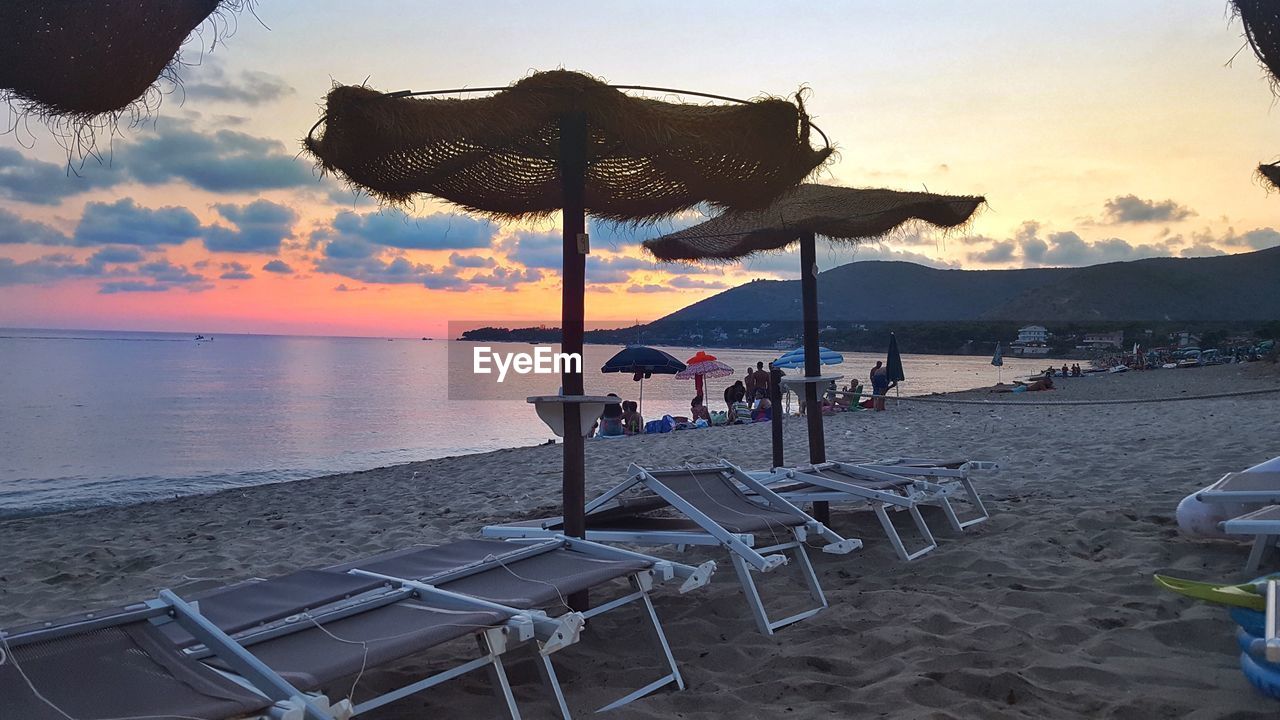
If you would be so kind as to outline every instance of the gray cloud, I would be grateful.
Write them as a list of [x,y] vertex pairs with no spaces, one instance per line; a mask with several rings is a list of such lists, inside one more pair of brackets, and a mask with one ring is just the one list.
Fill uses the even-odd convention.
[[60,245],[70,244],[70,239],[63,233],[48,225],[39,222],[26,220],[14,213],[0,206],[0,245],[13,244]]
[[515,291],[518,284],[536,282],[544,277],[540,270],[531,268],[520,269],[514,268],[497,267],[488,273],[478,273],[469,279],[470,284],[482,285],[492,287],[502,287],[509,291]]
[[198,81],[189,80],[182,85],[187,97],[191,97],[240,103],[251,106],[256,106],[283,98],[295,93],[295,89],[280,77],[269,73],[251,70],[242,71],[233,78],[227,76],[219,67],[209,66],[202,70]]
[[1183,220],[1196,215],[1194,211],[1171,200],[1158,201],[1142,199],[1133,194],[1114,197],[1104,202],[1104,222],[1111,224],[1157,222],[1174,222]]
[[458,267],[469,268],[488,268],[496,266],[496,262],[492,257],[475,255],[464,255],[456,252],[452,252],[449,257],[450,264]]
[[234,231],[220,226],[209,226],[204,233],[204,244],[210,251],[277,253],[284,239],[292,237],[292,227],[299,217],[291,208],[260,199],[246,205],[219,204],[214,206],[218,213],[237,227]]
[[115,163],[128,177],[144,184],[156,184],[179,181],[213,192],[253,191],[314,186],[317,182],[306,162],[290,153],[282,142],[225,129],[210,133],[195,131],[189,122],[170,120],[158,126],[156,133],[142,136],[116,153]]
[[497,227],[489,221],[466,216],[438,213],[422,217],[411,216],[398,209],[387,209],[362,215],[349,211],[338,212],[331,224],[338,238],[361,239],[371,244],[395,248],[432,250],[488,248]]
[[981,251],[969,253],[967,257],[970,262],[989,264],[996,264],[1009,262],[1014,259],[1017,249],[1017,243],[1011,239],[1003,241],[993,241],[988,249]]
[[631,293],[654,293],[667,291],[667,288],[660,285],[652,284],[642,284],[638,285],[631,285],[627,287],[626,292]]
[[115,172],[108,166],[99,167],[91,165],[82,173],[69,172],[68,167],[27,157],[14,149],[0,148],[0,198],[35,204],[58,205],[64,198],[114,184],[120,180],[120,174]]
[[682,289],[723,289],[730,286],[722,281],[709,281],[691,277],[679,276],[669,280],[669,286]]
[[131,198],[124,198],[113,203],[91,202],[87,204],[74,234],[74,244],[81,246],[100,245],[130,245],[148,247],[179,244],[199,236],[202,229],[198,220],[188,209],[177,207],[164,207],[154,210],[138,206]]
[[293,268],[288,264],[282,260],[276,259],[268,262],[261,267],[263,271],[279,274],[290,274],[294,272]]
[[102,264],[109,263],[137,263],[144,260],[145,254],[136,247],[122,247],[108,246],[97,251],[90,257],[89,262]]
[[224,271],[220,276],[221,279],[232,280],[248,280],[254,277],[250,271],[249,267],[239,262],[222,263],[222,268]]
[[0,286],[27,284],[48,284],[70,279],[97,278],[128,273],[121,270],[108,270],[104,263],[91,260],[81,263],[66,254],[55,254],[24,262],[18,262],[10,258],[0,257]]

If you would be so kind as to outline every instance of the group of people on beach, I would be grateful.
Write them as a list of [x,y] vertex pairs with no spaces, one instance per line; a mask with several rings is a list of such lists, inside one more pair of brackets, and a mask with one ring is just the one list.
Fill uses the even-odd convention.
[[1051,366],[1044,371],[1043,375],[1047,377],[1052,377],[1057,373],[1059,377],[1081,377],[1083,371],[1079,364],[1074,363],[1070,366],[1063,364],[1059,370]]
[[[704,396],[699,394],[692,399],[688,416],[669,416],[646,423],[634,401],[625,401],[613,392],[607,396],[618,401],[607,404],[591,435],[597,437],[616,437],[678,429],[707,427],[715,425],[743,424],[773,420],[772,394],[774,379],[762,361],[748,368],[743,376],[724,389],[723,396],[726,410],[713,412],[707,407]],[[888,369],[883,361],[877,361],[868,376],[873,389],[871,399],[861,401],[864,387],[857,379],[838,389],[835,382],[831,381],[820,399],[822,414],[830,414],[863,408],[881,411],[886,409],[885,398],[889,390],[897,386],[897,382],[889,380]],[[808,411],[806,399],[801,392],[798,411],[802,416]]]

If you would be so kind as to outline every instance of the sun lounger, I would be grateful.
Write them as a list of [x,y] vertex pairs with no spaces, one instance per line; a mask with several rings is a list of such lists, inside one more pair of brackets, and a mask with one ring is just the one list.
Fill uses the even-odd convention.
[[[973,477],[979,473],[993,473],[999,470],[998,464],[990,461],[921,459],[915,458],[893,458],[872,462],[847,463],[843,462],[828,463],[828,473],[872,481],[894,481],[901,478],[908,478],[914,481],[916,489],[923,493],[919,505],[935,505],[941,508],[953,530],[958,532],[989,519],[989,514],[973,482]],[[973,514],[962,520],[951,502],[959,496],[966,500],[972,509]]]
[[[587,539],[596,542],[634,544],[645,546],[672,545],[682,549],[689,546],[723,546],[728,552],[760,632],[770,635],[777,629],[812,616],[828,605],[805,548],[810,535],[825,539],[824,553],[844,554],[862,547],[859,540],[842,538],[731,464],[724,463],[712,466],[651,471],[633,464],[625,481],[589,503],[586,508]],[[763,605],[752,572],[770,572],[788,563],[788,554],[794,557],[816,606],[780,620],[770,620]],[[505,538],[535,538],[558,534],[563,529],[560,517],[484,527],[485,536]],[[745,495],[739,483],[757,495],[755,501]],[[648,491],[638,497],[624,497],[630,491]],[[757,547],[757,537],[767,539],[764,547]]]
[[[115,613],[89,615],[47,627],[22,629],[3,635],[7,663],[0,663],[0,687],[6,706],[24,709],[13,717],[87,720],[128,717],[188,717],[229,718],[262,716],[284,720],[328,720],[352,717],[483,667],[490,670],[507,714],[520,718],[500,658],[510,645],[541,637],[574,643],[583,618],[573,615],[553,621],[554,628],[539,628],[538,618],[521,611],[425,587],[390,586],[380,579],[305,569],[286,576],[216,589],[189,601],[166,589],[159,599]],[[480,657],[356,704],[353,697],[331,706],[319,692],[337,681],[468,636],[474,636],[482,648]],[[66,667],[86,666],[84,672],[66,673]]]
[[[697,568],[583,540],[557,537],[550,539],[522,541],[465,540],[435,547],[419,546],[393,551],[331,568],[407,587],[421,587],[454,593],[511,608],[542,613],[567,611],[566,598],[571,594],[621,580],[630,583],[630,592],[580,613],[585,621],[636,602],[640,604],[669,673],[597,710],[612,710],[673,683],[684,690],[684,683],[649,594],[656,581],[680,580],[682,593],[706,584],[715,569],[714,563],[705,563]],[[550,658],[552,648],[542,647],[536,655],[545,680],[553,691],[563,718],[571,717]]]
[[1280,472],[1234,472],[1226,474],[1216,482],[1195,494],[1202,502],[1213,502],[1247,504],[1271,504],[1280,503]]
[[[830,464],[812,465],[795,468],[782,468],[750,473],[754,478],[787,500],[796,504],[817,502],[853,504],[872,510],[899,558],[905,562],[917,559],[936,549],[937,543],[920,512],[919,505],[929,500],[928,495],[913,479],[905,477],[871,479],[840,472]],[[890,511],[896,512],[907,511],[923,541],[923,546],[909,553],[898,531],[889,515]]]
[[1221,522],[1220,527],[1226,534],[1253,536],[1254,541],[1245,566],[1246,572],[1256,572],[1280,539],[1280,505],[1268,505],[1235,518]]

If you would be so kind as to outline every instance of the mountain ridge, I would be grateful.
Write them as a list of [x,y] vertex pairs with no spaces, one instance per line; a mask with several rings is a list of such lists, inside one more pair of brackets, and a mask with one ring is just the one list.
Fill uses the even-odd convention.
[[[950,321],[1086,322],[1173,321],[1243,321],[1280,319],[1280,246],[1248,253],[1200,258],[1153,258],[1074,268],[1039,268],[1004,270],[938,269],[903,261],[856,261],[820,273],[818,279],[821,322]],[[755,280],[708,297],[657,320],[652,324],[760,321],[797,321],[800,317],[800,280]]]

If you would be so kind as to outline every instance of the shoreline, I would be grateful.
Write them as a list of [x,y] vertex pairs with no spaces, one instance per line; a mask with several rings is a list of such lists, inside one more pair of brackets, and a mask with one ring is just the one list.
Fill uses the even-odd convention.
[[[864,411],[826,417],[828,456],[843,459],[902,455],[962,457],[1000,461],[1002,473],[977,481],[993,518],[957,536],[926,512],[941,545],[931,554],[909,564],[898,561],[871,516],[833,506],[832,526],[844,536],[862,538],[866,547],[849,556],[811,555],[831,606],[814,618],[767,637],[756,634],[731,576],[718,577],[710,587],[682,596],[665,589],[654,598],[689,689],[647,697],[613,714],[620,718],[792,715],[806,720],[835,716],[1040,718],[1184,716],[1240,720],[1274,716],[1274,702],[1255,693],[1239,671],[1232,626],[1225,612],[1155,590],[1150,575],[1158,570],[1189,578],[1240,579],[1248,543],[1180,537],[1171,518],[1180,498],[1222,475],[1280,454],[1274,439],[1280,406],[1275,394],[1153,406],[984,407],[907,403],[883,413]],[[558,514],[561,450],[559,444],[453,457],[155,503],[0,521],[0,542],[12,550],[0,578],[0,627],[146,598],[158,589],[204,579],[224,583],[342,562],[394,548],[476,536],[481,525]],[[630,462],[665,466],[727,458],[748,468],[769,464],[769,426],[764,424],[638,437],[627,443],[587,443],[587,493],[593,495],[619,480]],[[1145,396],[1280,385],[1280,367],[1255,365],[1067,380],[1056,397]],[[631,667],[613,654],[630,628],[610,620],[597,627],[616,642],[588,644],[563,658],[562,678],[580,709],[616,694]],[[492,702],[483,677],[466,677],[376,717],[407,720],[447,707],[458,715],[484,716]],[[805,423],[794,418],[784,426],[788,462],[806,457]],[[762,592],[778,600],[790,576],[761,578]],[[514,676],[530,681],[533,668],[517,666]],[[719,556],[691,551],[684,561]]]

